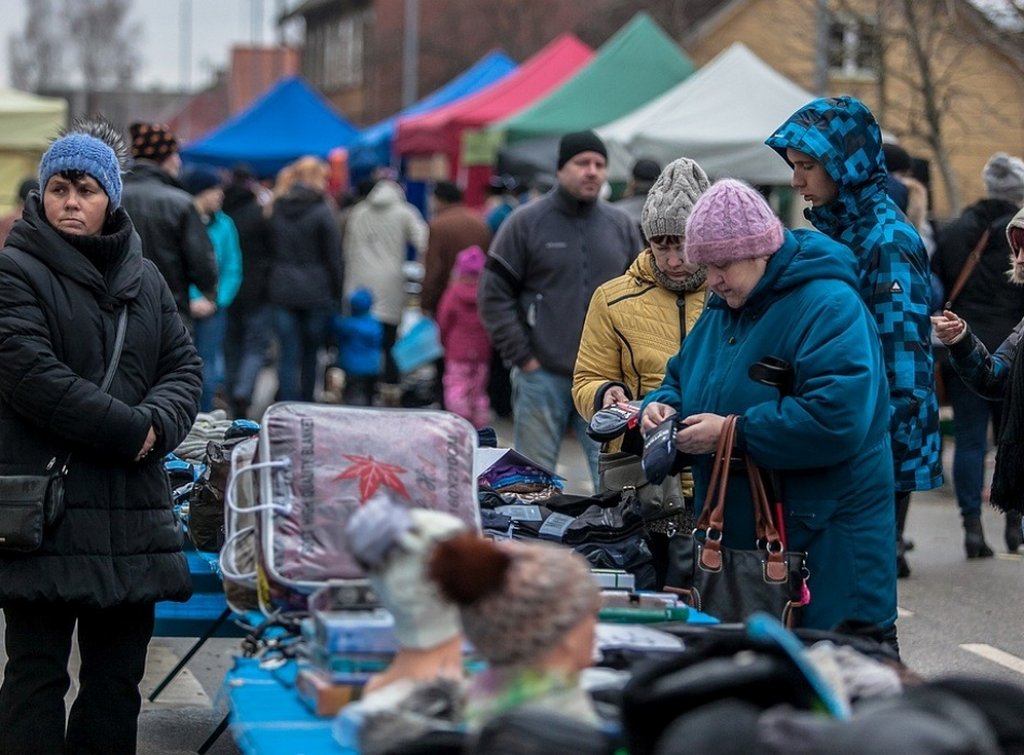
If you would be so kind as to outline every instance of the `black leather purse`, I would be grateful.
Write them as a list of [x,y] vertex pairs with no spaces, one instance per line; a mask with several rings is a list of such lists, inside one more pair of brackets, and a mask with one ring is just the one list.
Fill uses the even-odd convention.
[[674,535],[669,542],[669,560],[665,590],[678,593],[692,606],[725,622],[741,622],[757,611],[764,611],[777,618],[787,627],[796,624],[794,610],[803,604],[806,554],[787,550],[772,519],[760,471],[747,454],[744,459],[753,501],[757,547],[751,550],[730,549],[722,545],[726,492],[735,435],[735,415],[730,415],[720,437],[703,508],[693,533]]
[[[60,464],[55,456],[48,463],[42,475],[0,475],[0,552],[32,552],[40,547],[45,529],[54,526],[64,514],[64,483],[71,455],[70,451]],[[105,392],[109,389],[122,352],[127,318],[127,305],[120,312],[113,351],[100,390]]]

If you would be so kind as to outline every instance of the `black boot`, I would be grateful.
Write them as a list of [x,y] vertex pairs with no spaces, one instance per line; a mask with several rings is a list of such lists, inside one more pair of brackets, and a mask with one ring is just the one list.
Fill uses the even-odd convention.
[[909,507],[910,492],[897,492],[895,498],[897,537],[897,577],[900,579],[909,578],[911,571],[904,552],[908,550],[907,543],[903,536]]
[[964,518],[963,523],[965,534],[964,546],[966,553],[967,559],[984,558],[991,558],[994,554],[992,550],[985,541],[980,517],[980,515],[969,516]]
[[1024,540],[1024,532],[1022,532],[1022,513],[1013,511],[1015,512],[1006,512],[1005,523],[1005,531],[1004,535],[1007,548],[1009,553],[1016,553],[1022,544],[1022,540]]

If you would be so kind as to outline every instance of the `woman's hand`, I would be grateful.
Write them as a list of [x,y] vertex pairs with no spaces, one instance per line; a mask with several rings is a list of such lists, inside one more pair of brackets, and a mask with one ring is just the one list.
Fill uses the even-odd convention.
[[621,386],[615,385],[609,388],[603,395],[602,408],[605,409],[621,403],[627,403],[629,399],[624,389]]
[[681,421],[682,428],[676,434],[676,444],[679,451],[687,454],[698,455],[711,453],[716,450],[726,418],[720,415],[709,413],[702,413],[688,416]]
[[641,430],[644,435],[666,419],[677,413],[675,409],[666,404],[658,402],[651,402],[644,410],[642,418]]
[[204,297],[200,297],[190,301],[189,305],[191,318],[198,320],[206,318],[217,312],[217,307],[216,303]]
[[135,457],[136,462],[142,461],[147,456],[154,446],[157,438],[154,428],[150,426],[147,436],[142,447]]
[[953,345],[963,338],[966,333],[966,323],[954,313],[949,310],[943,310],[942,315],[934,315],[930,317],[936,337],[945,345]]

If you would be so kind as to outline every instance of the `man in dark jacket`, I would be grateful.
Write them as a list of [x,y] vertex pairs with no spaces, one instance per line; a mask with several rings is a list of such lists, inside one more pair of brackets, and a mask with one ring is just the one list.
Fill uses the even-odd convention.
[[[661,174],[661,166],[652,159],[640,158],[635,161],[631,170],[631,176],[626,189],[625,195],[615,203],[616,207],[627,213],[640,228],[641,226],[641,215],[649,192]],[[645,247],[648,240],[643,235],[641,227],[641,234],[642,241]]]
[[557,186],[543,197],[515,210],[494,239],[479,288],[479,312],[494,345],[512,371],[515,448],[553,472],[566,428],[571,424],[588,458],[595,488],[599,445],[586,435],[586,423],[572,405],[571,382],[584,321],[594,290],[602,283],[623,273],[642,248],[638,226],[623,212],[598,198],[607,175],[607,153],[604,143],[591,131],[566,134],[559,143]]
[[[1024,163],[1003,153],[995,153],[982,171],[987,196],[966,208],[959,217],[940,230],[932,267],[949,297],[972,252],[987,231],[988,235],[977,264],[966,279],[953,306],[954,311],[971,325],[971,329],[992,354],[1024,315],[1024,289],[1007,278],[1010,254],[1006,233],[1007,224],[1024,203]],[[942,369],[943,383],[954,414],[954,437],[953,482],[965,532],[965,550],[968,558],[991,557],[993,552],[984,539],[980,515],[989,422],[991,418],[995,438],[999,439],[1002,404],[986,400],[972,392],[947,362]],[[1020,513],[1007,513],[1006,533],[1007,547],[1014,552],[1019,545]]]
[[[4,610],[7,659],[0,695],[0,751],[8,755],[27,753],[134,753],[147,649],[154,628],[155,602],[187,599],[192,591],[181,528],[173,510],[162,459],[184,439],[196,416],[201,388],[201,364],[163,278],[151,261],[144,259],[130,218],[120,206],[122,183],[117,155],[124,146],[118,131],[108,124],[78,122],[43,155],[39,168],[41,194],[30,194],[22,220],[13,228],[0,261],[0,473],[41,475],[54,458],[66,467],[63,515],[44,530],[40,548],[28,553],[0,552],[0,605]],[[64,699],[69,687],[68,660],[75,629],[81,661],[75,701],[66,717]],[[115,357],[121,321],[124,342],[119,357]]]
[[189,301],[189,286],[194,284],[209,301],[216,301],[217,270],[213,247],[189,194],[180,187],[177,180],[181,167],[177,140],[165,125],[151,123],[133,123],[130,127],[132,157],[135,161],[132,171],[125,179],[123,203],[142,239],[143,255],[154,262],[168,283],[183,321],[190,326]]
[[420,301],[422,310],[433,317],[442,295],[448,284],[456,256],[459,252],[472,246],[479,246],[486,254],[492,235],[481,214],[463,205],[463,191],[452,181],[439,181],[434,188],[432,206],[433,211],[429,226],[428,242],[424,260],[424,273]]
[[242,284],[228,311],[227,333],[225,339],[225,358],[228,388],[234,416],[239,419],[247,416],[257,378],[264,364],[272,333],[273,319],[267,296],[267,286],[272,252],[269,223],[253,189],[255,178],[246,167],[238,167],[233,171],[231,181],[225,189],[223,211],[236,223],[242,255]]

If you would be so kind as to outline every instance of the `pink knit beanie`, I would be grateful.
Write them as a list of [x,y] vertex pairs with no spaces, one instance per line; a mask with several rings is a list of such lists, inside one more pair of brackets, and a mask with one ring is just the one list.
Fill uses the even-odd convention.
[[744,182],[733,179],[722,179],[714,184],[696,202],[686,224],[685,253],[689,262],[699,264],[721,264],[739,260],[770,256],[783,245],[783,225],[759,192]]
[[457,253],[454,264],[454,273],[456,277],[474,277],[479,276],[483,269],[486,261],[486,256],[481,247],[477,245],[473,245]]

